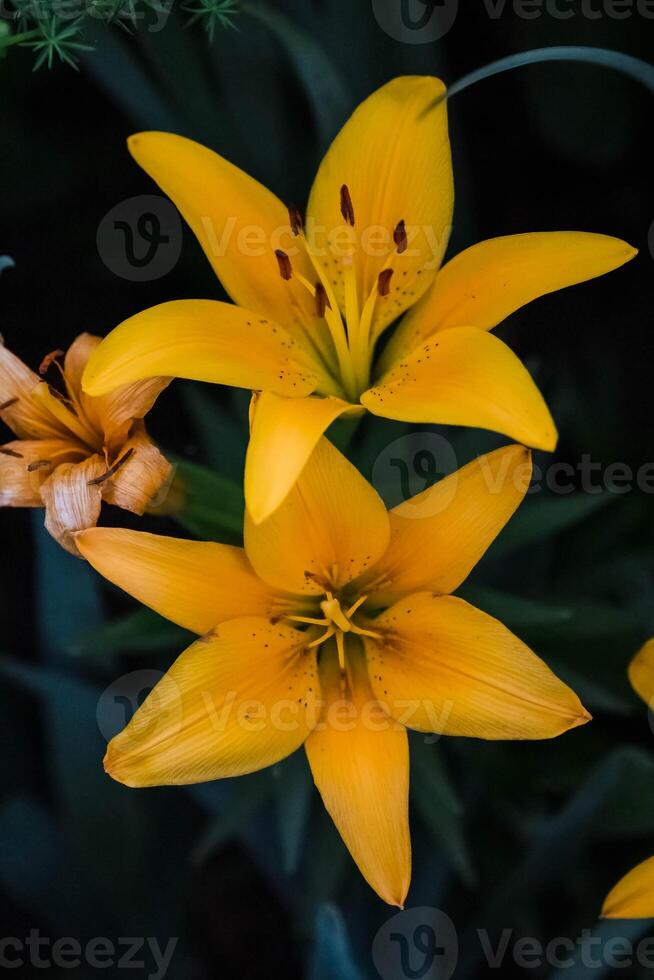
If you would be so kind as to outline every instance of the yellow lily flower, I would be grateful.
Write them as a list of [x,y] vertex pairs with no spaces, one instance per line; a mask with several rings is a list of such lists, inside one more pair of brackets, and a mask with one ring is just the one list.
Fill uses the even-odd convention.
[[60,393],[32,371],[0,342],[0,417],[18,438],[0,447],[0,506],[21,507],[45,507],[45,527],[68,552],[79,554],[72,533],[97,524],[102,500],[141,515],[169,478],[173,469],[148,437],[142,420],[170,379],[156,378],[131,384],[102,397],[92,397],[81,391],[81,376],[90,355],[102,340],[87,333],[78,336],[66,354],[57,350],[44,359],[39,372],[43,375],[54,365],[60,370],[66,394]]
[[590,719],[575,693],[501,623],[450,593],[457,589],[521,502],[532,472],[529,450],[511,445],[476,460],[388,513],[373,487],[325,438],[320,440],[292,490],[274,514],[259,525],[246,515],[243,549],[221,544],[182,540],[123,529],[94,528],[75,535],[80,552],[103,576],[170,620],[202,636],[181,655],[122,732],[109,743],[104,767],[113,778],[132,787],[190,783],[246,774],[273,764],[304,745],[315,781],[325,805],[363,875],[385,902],[402,906],[411,880],[408,811],[409,758],[406,729],[488,739],[537,739],[554,737]]
[[[606,897],[602,910],[602,917],[631,919],[642,918],[654,918],[654,857],[650,857],[629,871],[614,887]],[[641,648],[630,663],[628,670],[629,679],[634,689],[650,708],[654,708],[654,638],[650,638]]]
[[[617,268],[637,253],[631,246],[613,237],[577,232],[538,233],[491,239],[468,249],[440,269],[452,223],[453,183],[444,84],[435,77],[400,77],[383,86],[356,109],[325,155],[310,193],[305,222],[296,208],[288,209],[258,182],[207,148],[171,133],[147,132],[130,137],[129,148],[135,159],[179,207],[236,306],[203,299],[168,302],[131,317],[112,332],[92,358],[84,377],[84,389],[95,396],[156,373],[262,390],[251,434],[245,477],[245,496],[251,516],[261,522],[279,505],[299,475],[318,439],[336,418],[365,410],[390,419],[471,426],[494,430],[532,447],[553,450],[558,435],[545,403],[521,361],[490,330],[517,309],[537,297]],[[384,350],[378,343],[388,326],[405,314]]]

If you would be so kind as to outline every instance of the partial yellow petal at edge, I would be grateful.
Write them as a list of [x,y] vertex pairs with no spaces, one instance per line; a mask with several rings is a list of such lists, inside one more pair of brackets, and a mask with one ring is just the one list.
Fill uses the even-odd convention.
[[248,509],[255,523],[261,523],[278,507],[296,482],[321,436],[333,421],[348,411],[361,412],[360,408],[335,397],[311,397],[299,399],[289,399],[264,391],[256,400],[245,467],[245,496]]
[[622,878],[607,895],[603,905],[601,914],[603,918],[626,919],[654,918],[654,857],[650,857],[635,867]]
[[393,722],[379,707],[369,685],[363,652],[348,649],[349,685],[342,691],[340,669],[335,651],[327,648],[320,664],[321,688],[325,706],[318,726],[307,739],[305,746],[314,779],[327,809],[364,878],[386,903],[402,907],[409,887],[411,871],[411,852],[408,819],[409,760],[407,734],[403,727]]
[[629,680],[634,690],[648,706],[654,708],[654,638],[650,638],[641,648],[631,661],[628,670]]

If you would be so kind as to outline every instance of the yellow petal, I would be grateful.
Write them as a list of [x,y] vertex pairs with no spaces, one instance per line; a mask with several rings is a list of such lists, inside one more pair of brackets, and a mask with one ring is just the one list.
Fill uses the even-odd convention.
[[84,391],[93,396],[103,395],[122,385],[157,376],[172,376],[256,389],[267,389],[292,397],[309,395],[317,382],[301,358],[305,355],[283,328],[242,308],[221,302],[198,300],[181,300],[162,304],[139,313],[125,321],[111,332],[90,359],[83,377]]
[[42,483],[41,494],[46,509],[45,527],[61,546],[75,556],[79,554],[74,538],[75,532],[94,526],[100,516],[102,495],[102,485],[93,482],[107,470],[104,458],[99,455],[93,455],[78,463],[67,462],[57,466],[53,473]]
[[76,542],[80,552],[100,574],[141,602],[184,628],[203,634],[225,620],[252,615],[267,615],[272,607],[275,594],[254,575],[242,548],[210,542],[190,541],[124,529],[95,528],[77,535]]
[[122,445],[117,462],[125,460],[113,476],[103,486],[103,499],[108,503],[130,511],[141,516],[150,505],[161,504],[160,494],[165,496],[166,488],[172,478],[173,470],[171,465],[152,442],[140,423],[136,423],[136,428],[132,436]]
[[391,715],[407,726],[422,731],[487,739],[541,739],[553,737],[591,720],[575,693],[555,676],[541,659],[499,622],[460,599],[449,596],[435,596],[425,591],[403,599],[372,621],[372,629],[384,633],[381,640],[365,639],[372,689]]
[[42,379],[28,368],[22,361],[5,347],[0,335],[0,419],[8,425],[19,438],[31,440],[59,438],[67,433],[60,423],[39,403],[32,398],[33,392],[40,387]]
[[511,445],[482,456],[390,511],[391,541],[381,560],[361,581],[361,591],[371,593],[371,600],[380,607],[388,605],[404,595],[423,590],[444,594],[455,591],[463,582],[520,504],[529,485],[532,468],[530,451],[521,446]]
[[645,643],[632,660],[628,669],[628,674],[632,687],[648,706],[654,708],[654,637]]
[[106,771],[115,779],[132,787],[193,783],[241,775],[269,766],[295,751],[304,742],[318,716],[315,700],[319,697],[315,650],[307,650],[305,634],[259,617],[245,617],[225,623],[211,636],[197,641],[180,656],[121,733],[110,742],[105,760]]
[[273,586],[293,592],[318,594],[328,589],[337,591],[379,559],[387,547],[390,533],[387,512],[377,493],[350,462],[323,437],[314,450],[295,485],[278,509],[258,526],[246,511],[244,532],[246,552],[256,572]]
[[318,441],[330,424],[348,410],[361,410],[336,397],[291,399],[278,396],[270,392],[263,392],[256,400],[253,416],[245,469],[245,495],[247,506],[255,523],[263,521],[278,507],[298,478]]
[[411,871],[411,854],[408,819],[409,757],[406,731],[403,726],[395,724],[376,703],[367,675],[363,655],[348,648],[349,684],[342,690],[338,660],[334,650],[326,650],[320,662],[320,677],[324,706],[318,726],[308,737],[305,746],[315,783],[327,809],[364,878],[385,902],[402,907],[409,887]]
[[475,328],[462,327],[438,333],[387,372],[376,385],[361,396],[361,403],[374,414],[397,420],[471,426],[498,432],[532,447],[551,451],[556,447],[557,431],[544,400],[524,366],[503,342],[491,334]]
[[606,918],[627,919],[654,918],[654,857],[650,857],[635,867],[622,878],[607,895],[602,908],[602,917]]
[[56,466],[63,462],[78,461],[84,457],[67,442],[60,440],[15,440],[0,447],[0,506],[25,507],[42,507],[41,486]]
[[292,235],[287,207],[261,184],[211,150],[183,137],[161,132],[143,132],[130,137],[128,144],[133,157],[173,201],[190,226],[226,290],[236,303],[259,314],[279,321],[294,335],[302,334],[307,323],[315,322],[312,298],[294,276],[288,282],[281,278],[275,252],[279,248],[289,256],[294,270],[313,282],[315,277],[301,240]]
[[[398,77],[376,91],[358,107],[332,144],[322,162],[313,186],[307,211],[307,234],[310,241],[313,232],[318,253],[331,250],[331,258],[321,259],[331,276],[338,276],[334,289],[341,309],[345,310],[342,260],[349,237],[355,243],[357,282],[360,302],[369,295],[382,268],[390,264],[394,270],[389,301],[378,305],[375,335],[416,300],[428,288],[440,264],[450,232],[453,204],[453,182],[444,85],[439,79],[426,76]],[[341,187],[347,185],[354,210],[354,229],[346,225],[341,211]],[[397,255],[392,233],[403,220],[408,234],[407,250]]]
[[536,298],[563,288],[592,279],[619,267],[636,255],[638,251],[622,240],[604,235],[580,232],[547,232],[520,234],[490,239],[464,250],[443,267],[430,291],[407,314],[391,340],[386,358],[403,356],[437,331],[463,326],[491,329],[511,314]]

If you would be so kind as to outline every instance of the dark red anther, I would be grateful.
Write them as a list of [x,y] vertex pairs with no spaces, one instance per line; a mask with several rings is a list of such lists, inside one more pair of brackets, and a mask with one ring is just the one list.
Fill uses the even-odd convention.
[[379,273],[378,280],[378,292],[380,296],[387,296],[390,291],[390,284],[394,270],[392,269],[384,269]]
[[0,447],[0,453],[7,456],[14,458],[23,458],[22,454],[14,450],[7,447]]
[[301,211],[296,205],[290,205],[288,209],[290,225],[293,235],[298,236],[304,229],[304,223]]
[[343,184],[340,190],[340,207],[341,213],[345,221],[353,227],[355,223],[354,209],[350,193],[347,185]]
[[402,254],[407,248],[408,242],[404,219],[399,221],[393,233],[393,239],[397,249],[398,254]]
[[315,288],[315,293],[316,313],[319,318],[324,318],[326,309],[331,307],[325,288],[321,282],[317,282]]
[[53,463],[49,460],[43,459],[34,461],[27,466],[28,472],[32,472],[46,467],[50,467]]
[[282,278],[287,281],[292,278],[292,268],[289,256],[281,249],[276,249],[275,252],[279,267],[279,271]]
[[0,411],[3,411],[11,407],[19,401],[18,397],[13,397],[15,398],[11,398],[0,405]]

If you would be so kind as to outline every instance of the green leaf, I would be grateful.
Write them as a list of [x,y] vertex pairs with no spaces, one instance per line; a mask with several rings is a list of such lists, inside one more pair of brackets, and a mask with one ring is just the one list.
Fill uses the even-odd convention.
[[490,553],[493,558],[506,555],[518,548],[551,538],[555,535],[585,521],[616,499],[613,495],[604,492],[595,494],[576,493],[563,496],[549,496],[535,495],[527,497],[493,546]]
[[363,976],[354,961],[345,923],[342,914],[334,904],[325,903],[317,910],[314,933],[314,947],[309,970],[309,980],[363,980]]
[[451,864],[466,884],[473,884],[476,878],[467,844],[463,832],[463,808],[449,779],[436,746],[427,744],[423,737],[415,736],[410,740],[411,756],[411,793],[421,817]]
[[200,538],[238,544],[242,539],[242,534],[244,515],[244,501],[242,487],[228,479],[197,464],[186,461],[175,461],[177,466],[175,479],[181,486],[186,499],[182,510],[172,515],[183,527]]
[[243,11],[260,21],[271,31],[285,49],[300,80],[312,108],[321,141],[326,146],[350,114],[353,104],[342,79],[330,59],[317,41],[283,14],[262,2],[243,4]]
[[293,875],[297,870],[306,834],[313,785],[305,751],[301,749],[273,767],[274,792],[278,831],[282,848],[284,873]]
[[75,652],[82,656],[110,654],[143,653],[175,648],[181,650],[192,642],[194,635],[170,622],[148,608],[139,608],[125,616],[107,623],[83,635],[75,646]]
[[238,836],[244,825],[270,797],[273,789],[267,773],[263,771],[246,776],[224,781],[222,786],[225,796],[225,801],[221,810],[211,819],[191,853],[191,861],[197,865],[202,864],[227,841]]
[[499,620],[511,630],[518,631],[526,627],[539,628],[567,624],[574,620],[574,613],[571,608],[547,603],[517,596],[487,587],[466,585],[457,591],[458,595],[478,608]]
[[597,47],[577,46],[552,46],[523,52],[500,59],[470,73],[449,87],[447,99],[468,88],[475,83],[506,71],[538,63],[567,61],[582,62],[603,67],[607,67],[627,75],[647,88],[650,92],[654,93],[654,66],[622,52]]
[[209,386],[193,383],[181,385],[182,397],[198,438],[206,454],[206,458],[211,468],[223,474],[238,483],[242,483],[248,434],[246,421],[240,424],[234,413],[218,403],[216,399],[211,396]]
[[5,255],[0,257],[0,274],[7,269],[15,267],[15,261],[10,257]]

